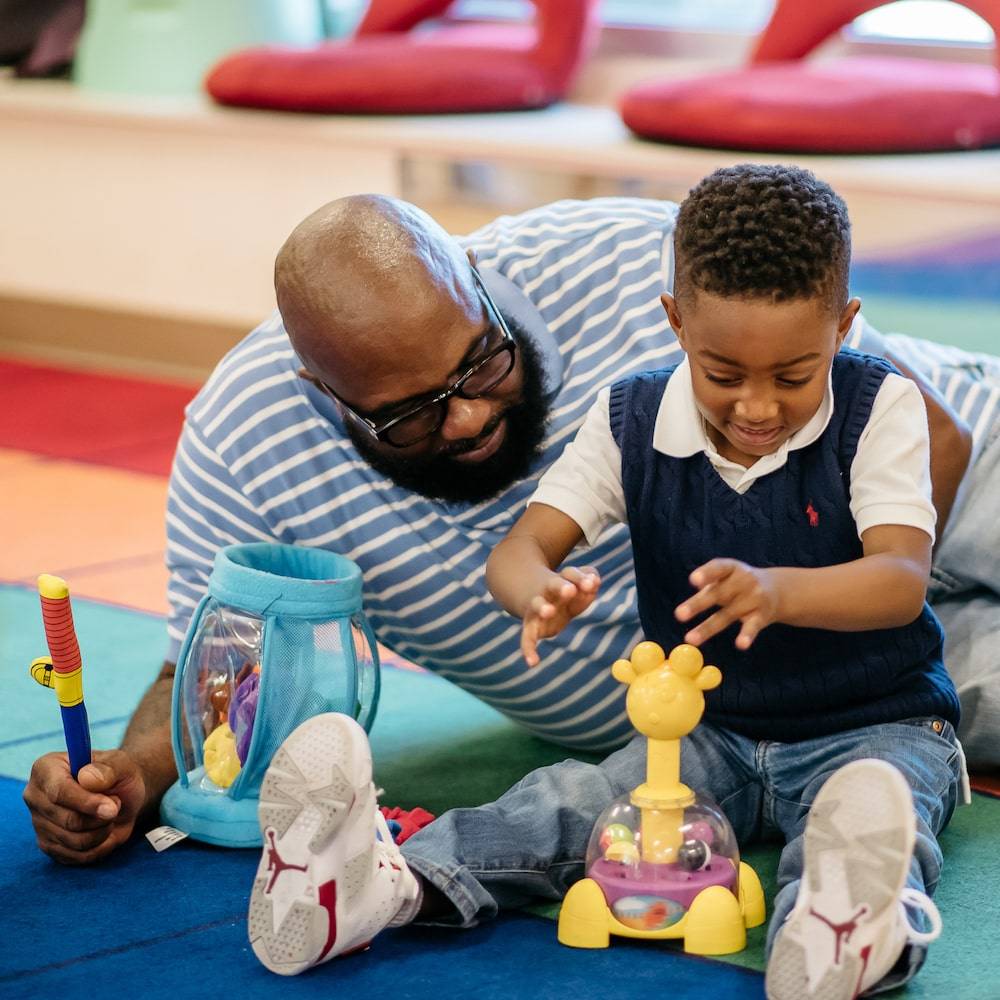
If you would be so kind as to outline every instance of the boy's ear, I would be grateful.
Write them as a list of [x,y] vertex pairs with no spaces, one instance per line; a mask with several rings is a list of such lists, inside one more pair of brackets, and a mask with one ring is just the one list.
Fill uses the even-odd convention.
[[850,329],[861,307],[861,303],[859,298],[853,297],[848,302],[841,314],[838,323],[838,349],[842,344]]
[[684,335],[683,328],[683,322],[679,308],[676,300],[670,293],[665,293],[660,296],[661,302],[667,314],[669,322],[683,348],[683,340]]

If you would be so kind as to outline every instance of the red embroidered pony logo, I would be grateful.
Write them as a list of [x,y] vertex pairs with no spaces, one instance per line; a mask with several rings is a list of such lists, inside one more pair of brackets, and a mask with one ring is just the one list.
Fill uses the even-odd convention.
[[805,512],[808,517],[810,527],[814,528],[819,526],[819,513],[814,507],[811,500],[806,507]]

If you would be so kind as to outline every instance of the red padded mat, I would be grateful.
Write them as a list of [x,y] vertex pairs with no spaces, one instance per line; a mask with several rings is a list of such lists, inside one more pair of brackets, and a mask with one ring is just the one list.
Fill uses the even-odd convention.
[[167,475],[183,419],[183,409],[197,391],[197,386],[51,367],[0,358],[0,446],[49,457],[67,459],[157,475]]

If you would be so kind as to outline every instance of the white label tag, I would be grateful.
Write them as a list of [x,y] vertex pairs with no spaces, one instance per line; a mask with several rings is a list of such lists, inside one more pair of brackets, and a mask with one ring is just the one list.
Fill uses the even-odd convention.
[[158,852],[162,852],[189,835],[175,828],[165,825],[156,828],[146,833],[146,838],[152,846]]

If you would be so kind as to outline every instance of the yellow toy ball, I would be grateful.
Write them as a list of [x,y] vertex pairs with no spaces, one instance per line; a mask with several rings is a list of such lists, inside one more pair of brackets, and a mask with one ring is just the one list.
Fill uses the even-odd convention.
[[610,843],[604,853],[604,857],[607,861],[616,862],[624,864],[638,864],[640,857],[639,849],[632,842],[621,840],[617,840]]
[[235,780],[242,769],[237,752],[234,733],[227,723],[221,723],[206,739],[204,745],[204,763],[206,775],[219,787],[228,788]]

